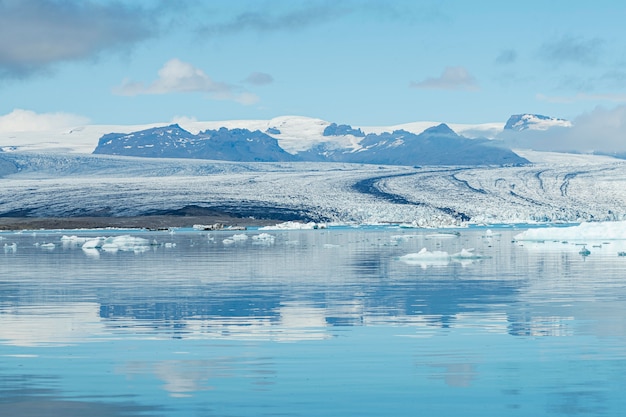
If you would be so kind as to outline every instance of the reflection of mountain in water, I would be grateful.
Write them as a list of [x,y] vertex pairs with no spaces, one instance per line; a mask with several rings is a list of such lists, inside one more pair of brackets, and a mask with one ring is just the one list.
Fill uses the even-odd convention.
[[[232,237],[232,233],[194,234],[152,234],[150,240],[176,243],[175,249],[157,245],[143,252],[100,253],[98,258],[90,258],[77,247],[44,251],[32,243],[35,239],[54,240],[60,237],[19,236],[17,252],[4,254],[15,274],[0,283],[0,314],[4,314],[0,339],[20,341],[25,345],[37,344],[36,335],[21,335],[21,328],[39,329],[48,338],[55,333],[54,326],[70,324],[81,331],[57,333],[61,341],[101,332],[147,329],[175,337],[194,335],[227,337],[251,335],[266,337],[280,333],[283,339],[324,337],[331,327],[386,324],[441,328],[464,326],[473,321],[489,321],[488,325],[513,335],[543,335],[566,334],[571,309],[555,308],[536,312],[532,307],[534,290],[547,294],[560,289],[557,284],[563,275],[573,273],[568,266],[576,260],[558,254],[528,253],[525,249],[511,244],[508,235],[497,241],[484,241],[478,232],[462,232],[460,236],[433,238],[419,231],[395,240],[386,232],[312,230],[299,232],[271,232],[275,238],[262,244],[252,238],[257,232],[247,232],[248,237],[227,245],[221,242]],[[407,265],[397,259],[404,254],[417,252],[424,247],[455,253],[465,247],[474,247],[492,256],[469,264],[452,263],[436,266]],[[61,264],[66,266],[60,276],[49,276]],[[544,277],[539,281],[533,281],[534,276]]]

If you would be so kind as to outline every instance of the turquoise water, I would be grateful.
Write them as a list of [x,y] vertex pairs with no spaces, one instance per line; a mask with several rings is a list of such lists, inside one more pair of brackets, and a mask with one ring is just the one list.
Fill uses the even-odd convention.
[[[617,255],[621,242],[589,243],[590,256],[580,256],[580,246],[565,242],[519,243],[512,240],[521,229],[461,229],[459,235],[391,227],[291,231],[203,232],[183,230],[157,232],[135,231],[46,231],[0,234],[0,415],[129,416],[469,416],[622,416],[626,407],[623,389],[626,384],[626,258]],[[82,250],[83,241],[62,240],[63,235],[87,238],[131,235],[145,240],[143,244]],[[454,254],[473,247],[475,257],[459,259]],[[439,256],[408,256],[425,248]]]

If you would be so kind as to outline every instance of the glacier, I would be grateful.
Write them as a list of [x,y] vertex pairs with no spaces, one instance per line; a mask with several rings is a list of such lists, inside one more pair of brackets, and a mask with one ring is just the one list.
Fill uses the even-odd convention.
[[241,218],[270,219],[277,221],[332,222],[347,224],[400,224],[410,227],[455,227],[476,224],[549,223],[560,222],[617,221],[626,219],[626,161],[609,157],[526,151],[518,152],[533,164],[513,167],[426,166],[422,167],[341,163],[282,162],[266,163],[124,157],[119,156],[22,152],[0,152],[0,217],[137,216],[155,214],[182,214],[191,209],[228,213]]

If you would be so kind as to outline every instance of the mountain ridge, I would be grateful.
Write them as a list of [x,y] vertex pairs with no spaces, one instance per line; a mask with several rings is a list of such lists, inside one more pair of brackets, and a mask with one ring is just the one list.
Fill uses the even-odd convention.
[[251,161],[264,162],[298,161],[339,162],[393,165],[522,165],[530,162],[506,148],[493,146],[485,140],[471,139],[459,135],[442,122],[417,134],[402,130],[390,132],[365,134],[360,130],[347,125],[330,124],[324,131],[328,137],[349,136],[356,139],[350,147],[332,139],[296,153],[289,153],[282,148],[277,139],[259,130],[252,131],[248,129],[222,127],[218,130],[204,130],[195,135],[175,124],[124,134],[110,133],[101,137],[93,153],[115,155],[147,157],[208,159],[247,162]]

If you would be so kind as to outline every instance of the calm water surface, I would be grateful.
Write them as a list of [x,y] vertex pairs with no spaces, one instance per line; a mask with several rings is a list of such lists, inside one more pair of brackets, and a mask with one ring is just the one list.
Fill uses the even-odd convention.
[[[580,256],[581,246],[570,242],[512,243],[516,229],[466,229],[458,236],[430,231],[388,228],[281,231],[210,232],[177,229],[173,232],[113,231],[46,231],[0,234],[0,416],[417,416],[623,416],[626,410],[626,257],[618,256],[626,242],[586,242],[590,256]],[[62,240],[63,235],[88,238],[130,235],[146,239],[150,245],[111,246],[83,251],[81,242]],[[402,257],[424,249],[454,254],[473,247],[481,259]]]

